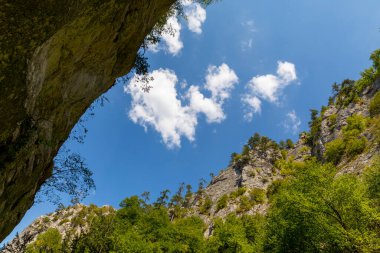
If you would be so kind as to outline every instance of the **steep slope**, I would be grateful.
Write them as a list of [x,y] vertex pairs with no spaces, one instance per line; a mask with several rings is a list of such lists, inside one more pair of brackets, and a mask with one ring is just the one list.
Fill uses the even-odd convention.
[[51,174],[54,157],[77,121],[93,101],[112,86],[116,78],[129,72],[134,65],[136,54],[144,39],[161,17],[165,15],[175,0],[145,1],[136,0],[122,1],[111,0],[103,1],[92,0],[28,1],[0,0],[0,83],[0,217],[0,241],[4,238],[21,219],[32,204],[35,194],[41,185]]
[[72,241],[83,233],[86,233],[91,223],[96,217],[108,215],[115,212],[113,208],[109,206],[97,207],[93,205],[88,206],[77,204],[77,205],[60,210],[53,213],[42,216],[37,219],[22,232],[13,239],[11,243],[7,244],[1,252],[8,253],[20,253],[25,252],[27,245],[33,242],[37,239],[38,235],[44,233],[50,229],[57,229],[64,239],[68,242]]

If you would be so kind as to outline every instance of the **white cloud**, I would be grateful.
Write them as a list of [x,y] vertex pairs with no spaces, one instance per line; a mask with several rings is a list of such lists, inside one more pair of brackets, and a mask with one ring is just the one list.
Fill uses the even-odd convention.
[[199,87],[197,86],[190,86],[189,90],[187,95],[190,101],[190,108],[196,113],[204,113],[206,117],[208,123],[219,123],[224,120],[226,116],[225,115],[222,108],[222,103],[218,103],[212,99],[210,98],[205,98],[203,94],[199,92]]
[[197,123],[196,115],[193,114],[188,107],[182,106],[181,102],[178,98],[177,91],[175,86],[178,81],[177,77],[173,71],[165,69],[160,69],[152,72],[151,75],[154,79],[152,83],[153,88],[148,92],[143,92],[140,88],[136,76],[132,78],[128,86],[124,87],[125,92],[129,93],[132,97],[132,101],[131,108],[129,112],[129,116],[133,122],[142,125],[146,130],[148,126],[152,126],[155,130],[161,134],[164,143],[170,148],[179,147],[181,136],[184,136],[191,141],[194,141],[195,131],[195,127]]
[[[253,77],[247,84],[248,94],[244,98],[243,102],[252,110],[247,110],[245,117],[248,119],[253,118],[248,115],[252,115],[260,110],[257,109],[257,100],[266,100],[266,101],[277,104],[284,88],[296,80],[297,80],[296,70],[294,64],[289,62],[284,62],[278,61],[278,66],[276,75],[269,74],[260,76]],[[253,100],[256,100],[255,106],[248,102]]]
[[299,131],[301,125],[301,121],[296,114],[295,110],[292,110],[286,114],[286,118],[283,122],[282,124],[284,127],[286,129],[292,132],[292,134],[297,134]]
[[195,3],[187,0],[188,1],[182,1],[182,2],[184,6],[184,13],[186,17],[189,30],[195,33],[200,34],[202,33],[202,24],[205,22],[206,18],[206,11],[199,3]]
[[288,62],[283,62],[279,61],[278,64],[278,66],[277,73],[280,79],[282,79],[283,84],[287,85],[288,84],[291,82],[296,80],[297,78],[295,67],[296,66],[292,63]]
[[251,96],[247,95],[242,97],[242,101],[247,107],[245,110],[244,118],[248,121],[250,121],[253,119],[253,115],[256,113],[261,113],[261,100],[255,96]]
[[163,141],[168,148],[180,147],[182,135],[190,141],[195,141],[195,129],[198,123],[198,115],[202,113],[206,116],[207,123],[220,123],[226,118],[222,107],[226,99],[230,97],[230,93],[235,84],[237,84],[238,79],[234,71],[224,64],[218,67],[214,66],[209,67],[204,88],[210,91],[211,97],[206,97],[200,92],[200,88],[194,85],[190,86],[182,100],[188,100],[188,104],[184,105],[177,91],[176,86],[178,82],[178,78],[173,71],[166,69],[159,69],[154,71],[150,74],[153,78],[151,85],[152,87],[148,93],[142,91],[138,82],[139,78],[135,76],[130,80],[129,84],[124,87],[124,91],[132,96],[131,108],[128,114],[133,122],[139,124],[145,128],[152,127],[161,134]]
[[224,62],[220,67],[214,66],[209,66],[207,75],[206,80],[205,88],[211,92],[213,100],[223,102],[224,100],[229,98],[231,90],[233,89],[234,85],[238,83],[238,78],[234,71],[226,64]]

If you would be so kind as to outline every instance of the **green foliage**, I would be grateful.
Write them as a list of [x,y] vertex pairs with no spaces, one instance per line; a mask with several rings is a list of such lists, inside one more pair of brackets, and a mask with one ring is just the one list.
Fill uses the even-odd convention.
[[315,141],[319,136],[320,134],[320,130],[322,121],[322,117],[317,115],[319,114],[318,110],[312,109],[310,110],[311,114],[311,119],[308,123],[310,128],[310,132],[307,136],[307,140],[306,141],[308,145],[313,146]]
[[335,129],[337,120],[337,114],[330,114],[332,115],[328,116],[328,124],[330,131],[333,131]]
[[370,105],[369,109],[371,117],[373,117],[380,114],[380,91],[378,91],[372,99],[370,103]]
[[279,159],[276,161],[274,166],[275,168],[280,170],[281,175],[290,175],[294,173],[294,172],[298,167],[303,165],[303,162],[297,162],[296,160],[295,162],[293,157],[288,157],[290,158],[283,158]]
[[359,137],[354,137],[346,138],[346,147],[345,151],[347,156],[350,158],[352,158],[362,153],[365,149],[367,145],[367,139],[363,136],[357,136]]
[[207,214],[205,215],[209,214],[209,212],[211,208],[213,203],[210,197],[208,196],[206,196],[206,198],[202,200],[202,203],[199,209],[200,213],[203,214]]
[[366,69],[361,73],[361,77],[356,83],[357,90],[360,92],[373,83],[380,75],[380,49],[376,49],[371,55],[370,58],[372,61],[372,65],[370,68]]
[[282,184],[287,180],[285,179],[281,180],[280,179],[272,181],[272,183],[268,186],[267,191],[267,198],[270,199],[278,193]]
[[333,96],[336,102],[336,105],[345,107],[352,103],[356,103],[360,101],[360,97],[361,93],[377,79],[380,75],[380,71],[379,67],[380,63],[380,49],[373,51],[370,57],[372,61],[372,66],[369,68],[364,70],[361,74],[361,78],[355,82],[351,80],[345,80],[339,85],[335,83],[333,86]]
[[[337,169],[331,164],[320,164],[314,159],[310,159],[295,170],[291,176],[281,180],[273,181],[266,191],[270,201],[267,217],[259,215],[238,217],[234,214],[230,214],[224,219],[217,218],[213,221],[212,234],[209,238],[204,237],[206,226],[199,217],[170,217],[171,207],[164,205],[151,205],[135,196],[123,200],[117,213],[95,217],[90,224],[89,232],[75,239],[67,252],[216,252],[345,252],[378,252],[380,248],[380,163],[378,159],[362,176],[346,175],[336,176]],[[249,211],[253,205],[265,202],[265,190],[256,188],[249,191],[249,197],[245,195],[246,189],[240,188],[231,195],[239,199],[238,213]],[[51,247],[59,251],[29,251],[27,252],[59,252],[66,245],[53,232],[48,236],[40,235],[37,241],[29,247],[29,250],[36,250],[35,243],[43,241],[39,247]],[[217,209],[223,209],[228,204],[228,196],[224,195],[218,200]]]
[[225,194],[219,198],[217,202],[216,208],[216,212],[217,212],[222,209],[226,207],[228,203],[228,200],[229,198],[227,194]]
[[376,117],[370,119],[369,124],[369,132],[373,135],[374,139],[372,143],[375,145],[379,145],[380,143],[380,116],[376,116]]
[[267,232],[268,236],[265,240],[265,251],[270,252],[377,252],[380,248],[380,239],[377,227],[380,225],[379,212],[372,206],[371,201],[367,196],[366,189],[361,179],[353,175],[343,175],[335,178],[336,169],[331,165],[321,165],[315,162],[308,162],[303,169],[298,170],[294,177],[283,184],[273,199],[267,218],[268,223]]
[[329,162],[331,162],[336,165],[340,162],[345,152],[345,144],[343,140],[344,139],[338,138],[326,144],[325,159]]
[[361,133],[365,130],[366,126],[366,118],[365,118],[362,116],[357,114],[353,114],[353,115],[347,118],[347,124],[343,129],[343,133],[346,134],[350,134],[349,131],[359,131],[359,133]]
[[366,129],[367,123],[367,119],[360,115],[355,114],[347,118],[347,125],[343,129],[343,138],[338,138],[326,144],[325,159],[329,162],[331,162],[336,165],[340,162],[343,156],[348,156],[346,157],[350,159],[362,153],[365,149],[367,145],[367,139],[360,134]]
[[111,215],[99,217],[92,223],[89,232],[76,239],[73,244],[71,252],[157,252],[204,252],[204,248],[205,240],[203,236],[205,226],[202,220],[197,217],[178,218],[171,221],[168,214],[169,209],[163,206],[156,206],[147,204],[136,196],[122,200],[121,207],[115,215]]
[[230,193],[229,198],[232,200],[234,200],[239,197],[243,195],[247,190],[245,187],[241,187],[237,189],[237,190]]
[[367,187],[367,191],[368,197],[372,200],[375,207],[380,211],[380,158],[378,157],[377,157],[373,165],[366,169],[364,174],[365,182]]
[[339,85],[339,89],[338,90],[336,95],[335,93],[336,99],[336,105],[345,107],[349,105],[350,103],[354,103],[358,102],[359,98],[359,92],[356,85],[355,81],[347,79],[346,79]]
[[224,252],[229,253],[240,252],[244,253],[257,252],[261,252],[262,243],[262,239],[264,228],[264,218],[258,215],[254,216],[244,216],[240,218],[233,214],[229,214],[225,220],[219,219],[216,220],[214,226],[214,231],[213,236],[209,239],[206,252]]
[[250,199],[253,204],[259,204],[264,203],[266,197],[266,193],[264,189],[256,188],[254,188],[250,191],[249,196],[250,194]]
[[286,145],[287,149],[295,148],[294,147],[294,143],[291,139],[287,139],[286,141]]
[[28,245],[26,249],[26,253],[38,253],[42,252],[51,253],[57,253],[61,252],[62,246],[62,237],[58,230],[57,229],[49,228],[47,231],[41,234],[37,237],[36,241]]
[[237,213],[247,212],[248,211],[252,208],[252,204],[250,200],[247,196],[244,195],[240,197],[239,206],[237,210]]

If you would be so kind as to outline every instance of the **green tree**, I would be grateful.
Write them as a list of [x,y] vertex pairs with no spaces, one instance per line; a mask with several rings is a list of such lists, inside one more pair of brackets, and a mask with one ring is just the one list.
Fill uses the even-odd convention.
[[35,242],[32,243],[27,246],[26,251],[28,253],[56,253],[61,252],[62,246],[62,237],[60,233],[57,229],[53,228],[49,228],[47,231],[39,235],[38,236]]
[[296,175],[281,186],[279,191],[274,198],[268,216],[268,236],[265,243],[265,251],[270,252],[377,252],[380,248],[380,238],[378,234],[379,214],[371,205],[366,193],[366,188],[359,177],[352,175],[342,175],[335,178],[336,168],[331,165],[321,165],[313,160],[297,171]]

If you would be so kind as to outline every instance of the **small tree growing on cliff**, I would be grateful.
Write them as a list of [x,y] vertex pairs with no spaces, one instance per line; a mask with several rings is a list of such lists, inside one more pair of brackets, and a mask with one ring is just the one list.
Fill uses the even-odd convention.
[[47,200],[57,205],[61,203],[61,196],[65,194],[69,196],[73,202],[78,202],[88,196],[95,188],[95,184],[93,179],[91,170],[87,166],[82,157],[76,153],[72,153],[64,148],[64,151],[59,153],[59,154],[55,159],[55,163],[53,168],[52,175],[43,185],[37,196],[37,201]]

